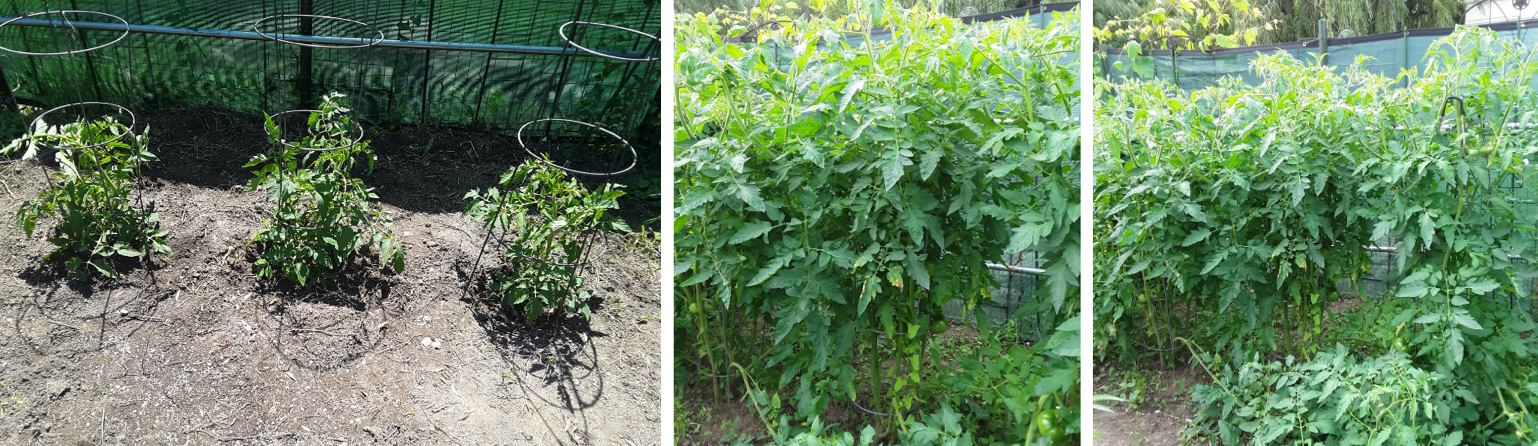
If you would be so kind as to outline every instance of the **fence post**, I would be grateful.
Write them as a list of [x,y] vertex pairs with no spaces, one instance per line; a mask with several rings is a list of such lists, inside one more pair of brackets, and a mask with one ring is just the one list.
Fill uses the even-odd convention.
[[[425,124],[429,122],[428,118],[430,109],[430,78],[432,50],[424,50],[423,71],[423,78],[421,84],[421,114],[419,122]],[[433,32],[436,27],[436,0],[431,0],[428,5],[428,16],[427,41],[433,41]]]
[[0,91],[0,105],[4,106],[6,110],[19,113],[19,108],[10,88],[10,84],[7,79],[3,64],[0,64],[0,86],[5,86]]
[[[482,107],[485,103],[485,97],[490,79],[490,67],[493,57],[493,53],[487,53],[483,67],[481,79],[481,85],[477,94],[474,114],[472,118],[472,125],[477,126],[481,124],[481,111]],[[491,44],[496,44],[497,40],[498,32],[500,28],[505,1],[499,0],[493,23],[490,41]]]
[[[296,109],[309,109],[318,108],[313,83],[313,49],[308,46],[300,46],[298,82],[298,89],[300,105]],[[314,34],[313,27],[313,18],[308,16],[314,14],[313,0],[300,0],[298,8],[300,16],[299,29],[299,35],[311,36]]]
[[1318,47],[1321,58],[1320,60],[1321,64],[1328,66],[1328,29],[1326,19],[1319,19],[1317,23]]

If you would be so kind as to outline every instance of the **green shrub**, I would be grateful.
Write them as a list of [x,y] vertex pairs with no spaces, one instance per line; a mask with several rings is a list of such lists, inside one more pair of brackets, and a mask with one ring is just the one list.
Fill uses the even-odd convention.
[[489,230],[505,231],[513,237],[508,241],[502,256],[504,267],[492,272],[487,286],[496,298],[507,305],[523,305],[527,320],[534,321],[549,307],[566,313],[580,313],[590,320],[591,312],[587,304],[589,293],[580,288],[583,278],[577,273],[588,259],[589,243],[597,231],[630,231],[626,223],[608,214],[608,210],[617,208],[617,199],[623,195],[622,186],[607,184],[597,191],[590,191],[563,171],[540,162],[530,161],[513,168],[503,175],[499,183],[502,189],[473,190],[464,197],[471,201],[464,213]]
[[47,147],[85,147],[55,152],[62,171],[49,175],[59,185],[40,192],[38,198],[24,202],[14,215],[15,224],[31,238],[41,218],[50,217],[58,222],[47,240],[58,248],[45,258],[52,259],[63,258],[70,275],[80,278],[88,276],[90,271],[80,268],[85,265],[108,277],[117,277],[118,273],[111,264],[112,256],[139,257],[151,252],[170,254],[171,250],[165,243],[166,232],[159,229],[158,214],[138,209],[130,196],[144,164],[158,159],[146,148],[148,130],[135,136],[127,126],[109,119],[52,126],[40,121],[29,135],[10,144],[1,153],[7,153],[26,147],[23,159],[35,157],[39,149]]
[[[259,252],[254,266],[258,277],[281,277],[303,286],[323,283],[336,277],[335,271],[356,254],[371,250],[396,273],[403,271],[405,248],[390,231],[391,213],[368,202],[378,198],[361,180],[350,176],[359,159],[366,160],[370,171],[376,159],[366,140],[353,144],[353,126],[340,93],[325,96],[320,111],[311,113],[307,122],[309,134],[288,146],[276,143],[274,152],[255,156],[245,167],[259,166],[250,184],[251,189],[266,190],[268,201],[275,203],[272,217],[266,219],[247,244]],[[284,139],[280,130],[269,115],[265,128],[274,142]]]

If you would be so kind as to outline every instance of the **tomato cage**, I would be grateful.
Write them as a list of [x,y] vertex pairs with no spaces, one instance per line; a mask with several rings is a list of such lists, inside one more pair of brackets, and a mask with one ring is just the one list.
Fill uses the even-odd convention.
[[[243,2],[136,0],[88,0],[69,2],[69,8],[103,15],[73,17],[68,26],[33,12],[64,9],[60,1],[10,0],[0,4],[0,45],[17,50],[0,61],[0,79],[12,88],[0,92],[0,102],[45,109],[72,102],[107,102],[137,109],[211,104],[253,114],[316,108],[320,96],[333,91],[347,95],[355,117],[367,124],[422,124],[477,128],[511,136],[531,121],[554,119],[576,121],[606,129],[638,147],[641,166],[658,159],[660,95],[660,4],[654,1],[582,0],[537,2],[461,0],[354,0],[350,1],[274,0]],[[91,42],[91,48],[64,58],[35,55],[54,52],[65,37]],[[543,132],[560,131],[553,124]]]
[[[0,150],[0,155],[23,150],[23,158],[49,154],[59,163],[60,171],[47,175],[48,189],[36,199],[24,202],[15,219],[30,237],[43,216],[58,220],[48,240],[59,248],[49,255],[61,254],[69,259],[64,264],[72,275],[83,272],[85,264],[110,277],[116,277],[113,256],[136,258],[142,262],[149,252],[169,253],[152,203],[146,208],[140,185],[143,165],[156,158],[145,148],[143,134],[135,134],[138,118],[131,109],[120,104],[90,99],[85,92],[92,80],[77,72],[58,81],[74,93],[46,106],[32,101],[23,102],[31,111],[23,136]],[[0,42],[0,50],[19,56],[71,63],[91,60],[88,55],[121,42],[128,35],[125,19],[111,14],[84,10],[63,9],[29,13],[0,21],[0,34],[21,27],[18,23],[30,20],[49,24],[49,44],[18,46]],[[115,22],[126,27],[120,32],[91,36],[74,28],[77,23],[96,21]],[[13,113],[20,111],[23,104],[6,94],[0,104]],[[9,86],[10,81],[0,74],[0,81]]]
[[[63,126],[98,121],[106,121],[121,124],[130,131],[137,123],[137,118],[129,108],[118,104],[90,99],[84,92],[93,82],[77,71],[59,80],[74,94],[46,107],[36,101],[22,100],[19,104],[17,98],[7,95],[0,96],[0,105],[17,112],[22,104],[35,109],[47,108],[33,114],[27,127],[34,135],[33,143],[39,147],[68,152],[105,146],[132,138],[131,132],[103,135],[90,141],[77,141],[57,135],[55,129]],[[49,46],[31,45],[16,47],[0,44],[0,50],[13,55],[48,58],[65,63],[77,63],[90,60],[83,55],[117,44],[128,35],[126,28],[121,32],[111,35],[90,36],[74,28],[76,23],[98,21],[117,22],[126,25],[126,21],[116,15],[84,10],[52,10],[29,13],[0,22],[0,33],[17,29],[24,21],[40,21],[58,29],[50,34]],[[0,72],[0,82],[9,85],[9,80]]]

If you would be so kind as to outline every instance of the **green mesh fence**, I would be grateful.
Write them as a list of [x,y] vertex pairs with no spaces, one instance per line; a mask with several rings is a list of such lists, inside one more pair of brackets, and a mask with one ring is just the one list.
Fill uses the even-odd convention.
[[[1216,86],[1223,77],[1236,76],[1252,84],[1259,82],[1248,66],[1257,56],[1279,51],[1288,53],[1300,60],[1312,60],[1320,54],[1320,40],[1314,39],[1300,42],[1219,50],[1206,54],[1196,51],[1180,51],[1173,55],[1169,50],[1156,50],[1147,52],[1155,69],[1154,78],[1170,80],[1186,91]],[[1435,41],[1452,33],[1453,28],[1434,28],[1347,38],[1327,38],[1324,62],[1329,66],[1343,67],[1353,65],[1359,57],[1366,56],[1365,69],[1392,78],[1404,70],[1416,70],[1426,52]],[[1538,44],[1538,30],[1533,29],[1538,23],[1530,20],[1523,26],[1516,22],[1486,25],[1481,27],[1496,31],[1500,38],[1521,40],[1531,48]],[[1130,67],[1131,60],[1120,49],[1105,49],[1095,55],[1099,75],[1114,80],[1128,75],[1114,67],[1116,63]]]
[[[635,62],[592,56],[577,50],[557,33],[561,25],[573,21],[613,24],[660,37],[660,2],[653,0],[518,1],[514,0],[387,0],[359,1],[269,0],[253,1],[172,0],[8,0],[0,5],[0,16],[15,17],[38,11],[77,9],[108,13],[122,18],[133,31],[116,43],[92,52],[60,56],[28,56],[0,52],[0,65],[17,98],[47,106],[83,101],[113,102],[136,109],[181,105],[213,104],[253,113],[309,108],[315,97],[334,90],[349,95],[358,116],[374,122],[472,126],[508,132],[536,119],[561,118],[596,123],[654,148],[659,134],[660,61]],[[10,25],[0,28],[0,45],[29,52],[54,52],[105,43],[124,34],[120,31]],[[344,20],[310,19],[308,34],[298,18],[268,19],[260,30],[269,34],[300,34],[353,39],[382,35],[385,40],[423,43],[425,47],[308,48],[249,37],[263,17],[301,13],[335,17],[368,24],[373,29]],[[567,27],[568,38],[587,48],[617,54],[660,56],[658,40],[608,27],[575,25]],[[68,15],[69,20],[120,24],[100,16]],[[205,35],[177,35],[182,30]]]

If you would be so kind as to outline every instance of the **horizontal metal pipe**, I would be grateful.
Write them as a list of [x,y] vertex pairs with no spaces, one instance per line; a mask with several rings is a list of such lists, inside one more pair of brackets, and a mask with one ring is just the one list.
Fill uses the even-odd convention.
[[1003,271],[1027,274],[1032,275],[1041,276],[1047,274],[1044,269],[1029,267],[1025,267],[1005,265],[988,262],[985,262],[987,268],[991,270]]
[[[1373,245],[1364,247],[1367,252],[1393,253],[1397,251],[1397,246],[1384,247],[1380,246]],[[1522,259],[1524,258],[1518,255],[1507,254],[1508,259]]]
[[[384,40],[375,45],[379,47],[497,53],[545,55],[563,55],[589,57],[600,57],[574,48],[443,42],[432,42],[393,40]],[[272,40],[255,32],[205,29],[198,29],[145,25],[128,25],[128,31],[138,33],[250,40]],[[48,27],[123,32],[125,27],[120,23],[70,21],[68,26],[60,20],[20,19],[7,26]],[[354,45],[369,41],[364,39],[279,34],[273,36],[296,42],[320,45]],[[632,52],[597,51],[608,55],[631,58],[657,57],[656,53]],[[0,17],[1,23],[13,17]]]

